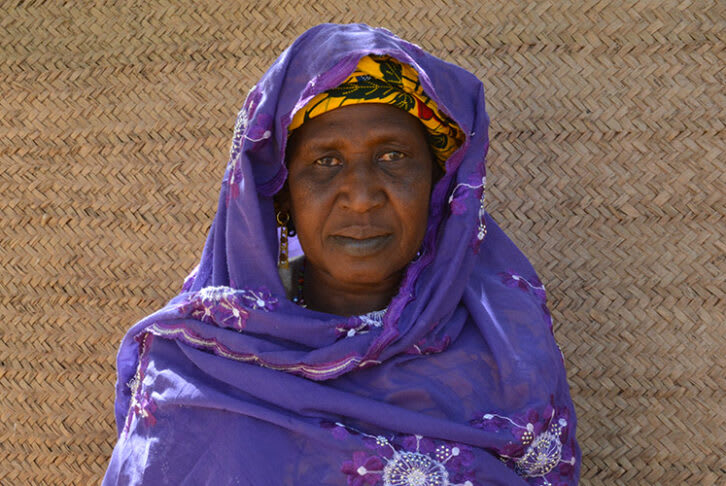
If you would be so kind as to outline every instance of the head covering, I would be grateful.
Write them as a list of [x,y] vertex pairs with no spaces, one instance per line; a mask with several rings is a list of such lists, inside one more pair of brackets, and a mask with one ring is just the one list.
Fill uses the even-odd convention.
[[358,63],[355,70],[341,84],[318,95],[308,102],[306,106],[296,112],[289,127],[291,132],[307,121],[339,107],[363,103],[379,103],[390,104],[399,108],[419,119],[426,129],[428,142],[441,166],[463,142],[464,134],[453,120],[440,111],[437,105],[424,91],[419,81],[417,72],[410,66],[399,62],[389,56],[364,56]]
[[[485,159],[489,141],[483,86],[471,73],[436,58],[387,31],[362,25],[322,25],[305,32],[279,58],[250,92],[239,115],[216,214],[199,265],[168,305],[130,328],[119,349],[116,412],[119,436],[103,484],[489,485],[577,484],[580,454],[575,438],[576,422],[560,351],[554,340],[544,289],[528,261],[484,210]],[[278,243],[272,197],[286,181],[284,154],[291,119],[315,97],[343,83],[367,55],[388,56],[414,69],[425,92],[466,136],[462,147],[446,160],[446,172],[433,188],[422,254],[407,266],[399,291],[383,316],[342,317],[305,309],[288,300],[276,267]]]

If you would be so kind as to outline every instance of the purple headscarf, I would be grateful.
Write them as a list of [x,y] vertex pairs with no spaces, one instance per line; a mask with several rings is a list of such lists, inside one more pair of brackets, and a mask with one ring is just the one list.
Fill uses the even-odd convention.
[[[577,485],[581,455],[575,439],[575,417],[559,349],[554,339],[544,289],[528,261],[484,210],[485,158],[489,144],[483,85],[471,73],[434,57],[385,30],[366,26],[325,24],[306,31],[278,59],[249,94],[237,120],[230,158],[222,185],[219,204],[199,265],[168,305],[130,328],[119,350],[115,411],[119,435],[103,484],[382,485]],[[272,197],[282,186],[287,174],[284,159],[287,129],[293,114],[315,95],[337,85],[353,71],[359,59],[367,54],[388,55],[415,68],[425,91],[466,133],[466,142],[446,161],[446,173],[433,188],[427,230],[420,255],[407,266],[400,289],[383,316],[340,317],[303,308],[288,300],[276,266],[278,245]]]

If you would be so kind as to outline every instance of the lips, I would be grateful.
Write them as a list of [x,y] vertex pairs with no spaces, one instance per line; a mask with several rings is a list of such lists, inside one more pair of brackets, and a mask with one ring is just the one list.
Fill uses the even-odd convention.
[[391,232],[384,229],[365,225],[350,225],[333,232],[333,237],[341,237],[360,240],[370,239],[391,234]]
[[349,226],[333,234],[329,238],[333,245],[351,256],[361,257],[373,255],[385,248],[393,239],[393,234],[387,231],[381,229],[364,226]]

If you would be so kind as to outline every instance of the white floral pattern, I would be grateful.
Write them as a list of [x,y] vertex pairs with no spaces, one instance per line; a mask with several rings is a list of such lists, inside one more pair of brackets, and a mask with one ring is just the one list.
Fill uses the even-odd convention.
[[245,327],[250,310],[258,310],[269,311],[276,308],[278,301],[267,289],[263,287],[256,289],[236,289],[225,286],[209,286],[189,295],[184,302],[180,304],[178,308],[181,313],[210,324],[242,331]]
[[[551,415],[546,420],[544,426],[530,422],[525,425],[521,425],[508,417],[491,413],[484,414],[479,422],[484,424],[507,423],[518,431],[517,435],[521,444],[525,447],[524,451],[511,456],[502,451],[498,452],[501,458],[512,465],[516,473],[524,478],[535,479],[541,479],[540,486],[553,486],[548,475],[554,474],[555,469],[562,465],[568,469],[575,464],[575,458],[563,459],[563,449],[562,434],[568,423],[564,417],[555,418],[555,408],[551,408]],[[518,450],[515,446],[512,450]]]
[[337,326],[336,330],[339,336],[349,338],[360,334],[364,334],[368,332],[373,328],[379,328],[383,327],[383,320],[388,308],[384,308],[384,309],[357,316],[352,317],[344,323]]
[[468,465],[472,459],[471,451],[465,446],[441,441],[435,448],[433,441],[420,435],[408,436],[396,441],[396,445],[386,437],[369,435],[349,428],[337,422],[335,426],[345,431],[350,430],[370,441],[379,454],[369,456],[360,452],[355,453],[353,459],[343,466],[343,472],[349,475],[347,484],[355,486],[370,485],[395,486],[474,486],[473,473]]

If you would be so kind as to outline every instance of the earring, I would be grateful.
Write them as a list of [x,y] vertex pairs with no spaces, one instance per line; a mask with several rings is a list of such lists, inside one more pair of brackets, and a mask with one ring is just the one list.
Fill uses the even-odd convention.
[[283,210],[276,213],[276,219],[278,226],[280,229],[280,244],[279,253],[278,268],[286,269],[289,267],[288,254],[288,239],[289,231],[287,225],[290,219],[290,216],[288,212]]

